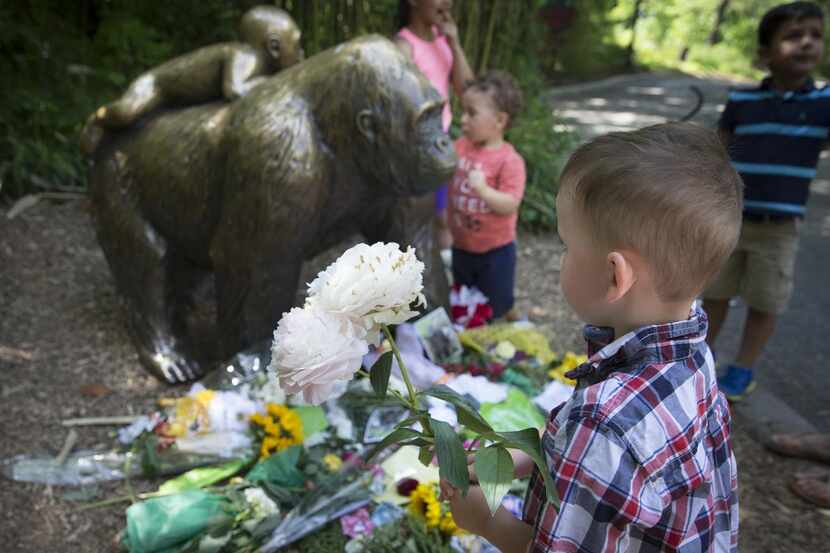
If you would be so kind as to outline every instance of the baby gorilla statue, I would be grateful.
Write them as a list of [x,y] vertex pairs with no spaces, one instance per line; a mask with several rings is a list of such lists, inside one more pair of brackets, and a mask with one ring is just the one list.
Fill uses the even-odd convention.
[[267,77],[302,60],[304,56],[300,43],[301,31],[288,13],[275,7],[257,6],[246,12],[239,23],[242,42],[230,42],[211,45],[173,59],[139,76],[120,99],[98,109],[88,120],[81,134],[81,151],[88,156],[92,156],[100,143],[106,130],[128,127],[145,114],[159,107],[192,105],[211,101],[222,97],[230,101],[243,96]]

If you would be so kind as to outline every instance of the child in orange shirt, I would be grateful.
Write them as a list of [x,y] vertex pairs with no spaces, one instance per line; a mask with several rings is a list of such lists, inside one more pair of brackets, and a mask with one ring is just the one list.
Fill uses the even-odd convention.
[[507,72],[491,71],[471,82],[465,90],[462,99],[463,112],[461,125],[464,136],[454,144],[459,158],[458,168],[450,184],[448,203],[449,224],[453,239],[452,271],[455,283],[460,285],[475,286],[487,296],[495,319],[507,315],[513,307],[516,258],[515,238],[519,207],[524,193],[526,176],[524,160],[504,138],[504,133],[521,109],[523,96],[514,79]]

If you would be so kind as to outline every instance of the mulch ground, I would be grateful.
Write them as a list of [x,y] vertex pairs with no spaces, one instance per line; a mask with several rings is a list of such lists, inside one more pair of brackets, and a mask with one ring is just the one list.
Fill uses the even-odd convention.
[[[73,417],[138,414],[150,410],[157,396],[177,392],[143,372],[124,328],[123,313],[105,261],[91,229],[86,202],[81,200],[62,204],[40,203],[11,220],[0,214],[0,438],[0,458],[35,452],[57,455],[68,433],[59,421]],[[750,437],[739,417],[734,424],[734,446],[740,469],[741,501],[741,551],[756,553],[791,551],[830,553],[830,512],[817,510],[791,495],[786,486],[790,474],[805,464],[772,455]],[[66,497],[75,490],[13,482],[3,479],[0,488],[0,550],[19,553],[53,552],[94,553],[119,550],[114,539],[123,526],[126,504],[89,511],[79,511],[81,504]],[[580,350],[580,325],[567,308],[558,289],[559,243],[554,235],[522,235],[519,243],[518,306],[550,336],[555,350]],[[112,428],[89,427],[81,429],[77,448],[100,446],[113,443]],[[126,494],[122,482],[98,486],[97,493],[102,498]],[[154,482],[136,482],[139,491],[153,489]]]

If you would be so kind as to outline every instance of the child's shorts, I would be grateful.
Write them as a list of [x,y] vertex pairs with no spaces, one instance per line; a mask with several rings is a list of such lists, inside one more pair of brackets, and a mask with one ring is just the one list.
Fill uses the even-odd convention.
[[435,193],[435,209],[436,213],[441,213],[446,211],[448,202],[448,184],[443,184]]
[[763,312],[780,314],[785,311],[792,293],[795,263],[799,240],[800,219],[783,219],[758,222],[744,218],[738,245],[719,274],[704,292],[704,299],[725,300],[740,295],[750,307]]
[[501,318],[513,307],[516,260],[516,245],[514,241],[504,246],[499,247],[484,253],[474,253],[454,248],[452,254],[452,270],[454,283],[461,285],[475,286],[487,296],[489,304],[493,310],[493,318]]

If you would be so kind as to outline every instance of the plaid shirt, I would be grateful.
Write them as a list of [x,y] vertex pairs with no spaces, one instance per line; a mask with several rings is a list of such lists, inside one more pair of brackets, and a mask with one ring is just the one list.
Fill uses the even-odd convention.
[[571,399],[552,411],[541,443],[561,501],[560,513],[547,501],[542,476],[535,469],[526,497],[523,520],[535,528],[529,553],[708,552],[737,552],[738,503],[736,465],[730,442],[730,417],[727,403],[717,389],[713,359],[705,342],[707,318],[699,309],[685,321],[643,327],[611,342],[613,331],[590,326],[585,329],[591,359],[570,374],[580,382]]

